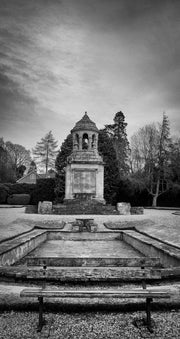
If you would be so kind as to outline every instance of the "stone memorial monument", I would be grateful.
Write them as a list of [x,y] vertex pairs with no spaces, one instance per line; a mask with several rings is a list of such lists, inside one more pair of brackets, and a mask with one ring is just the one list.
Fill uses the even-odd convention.
[[104,165],[102,157],[98,154],[98,129],[93,121],[89,117],[86,111],[81,120],[77,122],[71,132],[73,139],[73,149],[71,154],[67,160],[66,172],[65,191],[65,197],[64,202],[72,201],[76,199],[91,200],[96,200],[100,202],[104,203]]

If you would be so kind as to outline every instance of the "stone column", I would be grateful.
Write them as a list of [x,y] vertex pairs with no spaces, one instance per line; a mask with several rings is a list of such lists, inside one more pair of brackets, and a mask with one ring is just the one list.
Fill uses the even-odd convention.
[[82,132],[79,132],[79,150],[82,151],[82,136],[83,136]]
[[89,134],[88,139],[89,141],[88,146],[88,150],[92,150],[92,134]]
[[69,163],[66,168],[66,175],[65,190],[65,199],[71,199],[73,198],[72,191],[72,176],[73,174],[71,169],[71,165]]

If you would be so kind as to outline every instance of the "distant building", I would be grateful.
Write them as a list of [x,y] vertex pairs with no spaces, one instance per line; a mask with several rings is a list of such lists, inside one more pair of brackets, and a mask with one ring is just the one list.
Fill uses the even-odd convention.
[[48,171],[47,175],[45,174],[38,174],[36,170],[37,169],[34,169],[16,181],[18,183],[23,183],[36,184],[37,180],[40,179],[51,178],[55,178],[56,173],[52,169]]

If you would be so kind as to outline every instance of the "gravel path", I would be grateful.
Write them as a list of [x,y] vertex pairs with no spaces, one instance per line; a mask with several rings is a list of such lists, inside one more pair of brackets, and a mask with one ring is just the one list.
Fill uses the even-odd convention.
[[[97,312],[93,313],[89,312],[83,313],[51,313],[45,314],[46,325],[43,328],[41,333],[36,333],[36,327],[38,316],[38,314],[34,312],[6,312],[0,315],[0,339],[43,339],[47,338],[52,339],[85,339],[83,338],[90,339],[131,339],[149,338],[160,339],[180,339],[180,311],[174,311],[169,312],[153,312],[152,318],[154,321],[154,331],[152,335],[142,323],[141,320],[144,316],[144,312],[124,313],[111,312],[107,313],[103,312]],[[138,323],[138,328],[134,324],[136,319]]]

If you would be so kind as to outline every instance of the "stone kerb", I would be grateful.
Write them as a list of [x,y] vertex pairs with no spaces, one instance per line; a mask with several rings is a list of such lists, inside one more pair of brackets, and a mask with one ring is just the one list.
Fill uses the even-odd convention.
[[53,208],[52,203],[51,201],[42,201],[44,202],[39,201],[38,206],[38,214],[52,214],[52,206]]
[[118,203],[117,204],[117,211],[118,211],[120,215],[130,215],[131,206],[130,203],[124,202],[120,202]]
[[137,206],[135,207],[131,207],[131,211],[130,209],[131,214],[144,214],[144,208],[141,206]]

